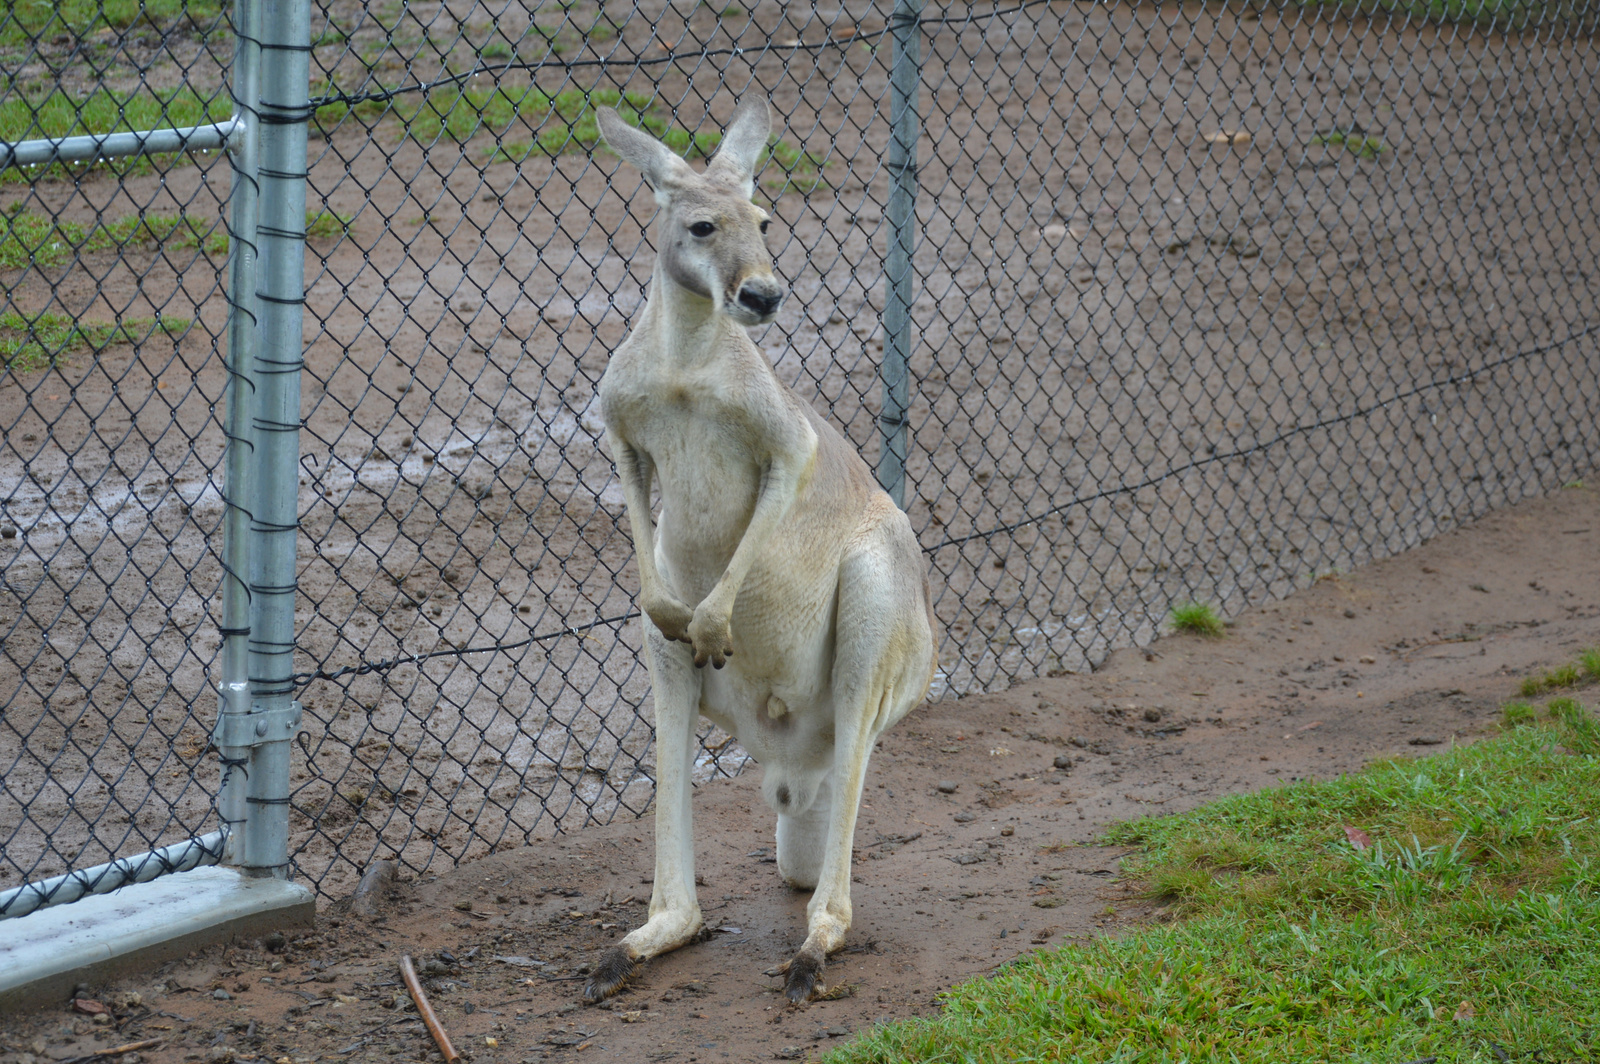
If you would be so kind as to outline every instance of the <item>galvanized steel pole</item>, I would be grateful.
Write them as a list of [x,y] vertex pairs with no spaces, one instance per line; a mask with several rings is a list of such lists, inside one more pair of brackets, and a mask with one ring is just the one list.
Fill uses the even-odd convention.
[[218,806],[227,841],[223,861],[235,863],[243,847],[246,824],[247,767],[250,754],[251,709],[248,648],[250,629],[250,497],[254,450],[251,436],[255,334],[258,316],[256,294],[258,190],[259,12],[258,0],[239,0],[235,8],[236,46],[232,79],[234,134],[228,146],[232,175],[228,227],[230,248],[227,398],[222,600],[222,641],[218,720],[214,738],[223,766]]
[[880,423],[882,442],[878,468],[878,482],[899,507],[905,508],[905,465],[908,447],[909,365],[911,346],[911,308],[914,299],[912,253],[915,242],[917,175],[917,143],[921,133],[918,106],[920,82],[920,15],[924,0],[896,0],[890,19],[894,50],[891,72],[889,169],[888,236],[884,317],[884,353],[880,373],[883,385],[883,399]]
[[254,537],[252,552],[250,666],[253,731],[247,802],[248,825],[240,865],[286,878],[291,742],[301,716],[292,681],[295,626],[300,411],[303,329],[305,227],[311,0],[260,0],[261,82],[259,121],[258,327],[253,374],[256,386],[252,435],[256,458],[251,506]]

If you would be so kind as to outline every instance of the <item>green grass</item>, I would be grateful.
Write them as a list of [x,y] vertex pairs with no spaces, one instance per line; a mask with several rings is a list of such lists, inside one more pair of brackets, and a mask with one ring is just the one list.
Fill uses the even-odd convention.
[[599,141],[594,108],[602,105],[615,107],[635,123],[660,121],[665,129],[665,121],[647,113],[652,105],[649,96],[601,89],[593,90],[570,89],[552,96],[535,89],[463,89],[448,87],[396,105],[404,126],[404,135],[423,144],[432,144],[444,137],[461,143],[482,132],[500,135],[520,123],[538,130],[538,142],[549,153],[585,150]]
[[1174,632],[1189,633],[1212,637],[1219,637],[1225,634],[1225,624],[1215,609],[1208,604],[1193,600],[1180,603],[1172,607],[1169,617],[1169,624]]
[[1600,740],[1593,717],[1568,699],[1552,721],[1420,760],[1382,762],[1337,781],[1300,783],[1218,801],[1190,813],[1123,825],[1107,840],[1140,847],[1129,868],[1148,890],[1171,900],[1178,919],[1111,939],[1029,956],[946,994],[939,1017],[882,1025],[825,1058],[833,1064],[925,1062],[1170,1062],[1260,1064],[1306,1061],[1400,1064],[1407,1061],[1594,1060],[1600,1053]]
[[[685,159],[709,158],[720,145],[722,133],[712,130],[694,132],[670,126],[668,118],[655,112],[648,96],[629,94],[625,99],[605,89],[586,94],[579,90],[569,90],[555,97],[537,134],[533,139],[508,139],[486,150],[492,161],[522,162],[536,153],[552,157],[562,153],[590,151],[601,143],[593,105],[615,106],[626,120],[652,134]],[[762,177],[774,200],[790,189],[808,193],[825,184],[822,160],[787,141],[774,141],[769,150],[773,164]],[[504,112],[493,112],[492,105],[484,107],[484,113],[503,118]],[[526,120],[530,112],[525,106],[521,114]]]
[[791,190],[806,195],[828,185],[822,171],[827,164],[819,157],[785,141],[775,141],[770,148],[770,158],[777,168],[769,167],[763,178],[763,182],[775,200]]
[[0,313],[0,364],[13,373],[36,371],[66,362],[72,355],[85,351],[97,352],[117,344],[142,342],[157,333],[179,336],[189,328],[191,320],[182,318],[128,318],[115,323],[103,323],[79,321],[54,313],[42,313],[30,318],[13,311]]
[[[229,247],[228,237],[220,221],[183,214],[147,213],[123,217],[108,224],[88,226],[14,208],[0,214],[0,269],[46,268],[65,264],[80,256],[134,246],[163,246],[176,249],[201,248],[207,255],[226,255]],[[327,239],[347,233],[351,219],[334,212],[306,212],[306,228],[308,239]]]
[[172,30],[186,19],[203,29],[218,27],[222,6],[217,0],[61,0],[4,0],[0,5],[0,46],[22,46],[41,38],[49,39],[63,33],[82,39],[104,26],[125,30],[142,22],[160,30]]
[[1372,160],[1392,149],[1379,137],[1367,135],[1359,130],[1334,129],[1314,135],[1308,143],[1313,146],[1343,147],[1363,159]]
[[1575,662],[1567,663],[1539,675],[1526,677],[1520,685],[1519,692],[1522,696],[1530,698],[1559,689],[1573,688],[1588,682],[1600,680],[1600,647],[1583,650]]
[[[191,126],[229,118],[232,104],[226,93],[205,99],[186,87],[170,91],[123,94],[100,88],[80,97],[55,89],[47,93],[12,94],[0,99],[0,142],[106,133],[171,126]],[[0,173],[0,180],[15,183],[80,174],[90,167],[106,167],[117,173],[147,173],[156,161],[180,162],[188,157],[183,153],[54,165],[42,171],[36,168],[8,168]]]

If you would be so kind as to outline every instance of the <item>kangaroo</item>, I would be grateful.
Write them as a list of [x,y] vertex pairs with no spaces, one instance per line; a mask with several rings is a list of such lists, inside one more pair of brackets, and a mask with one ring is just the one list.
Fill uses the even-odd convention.
[[[699,174],[663,144],[601,107],[597,120],[606,144],[643,173],[660,207],[654,230],[658,254],[648,296],[628,336],[613,353],[598,389],[607,442],[621,482],[639,569],[644,645],[655,705],[657,764],[655,879],[647,921],[602,955],[583,993],[590,1004],[617,993],[643,961],[696,940],[704,924],[696,894],[690,797],[699,716],[730,732],[763,767],[762,796],[776,814],[777,869],[790,886],[811,890],[805,942],[791,960],[766,974],[786,976],[785,993],[797,1005],[819,993],[826,957],[841,948],[851,923],[850,876],[853,836],[868,760],[876,737],[923,701],[935,667],[934,621],[925,563],[908,518],[876,484],[867,465],[841,434],[780,380],[744,328],[772,322],[785,294],[764,241],[770,216],[752,202],[755,167],[768,142],[771,121],[765,100],[740,105],[713,161]],[[652,522],[652,483],[659,483],[660,515]]]

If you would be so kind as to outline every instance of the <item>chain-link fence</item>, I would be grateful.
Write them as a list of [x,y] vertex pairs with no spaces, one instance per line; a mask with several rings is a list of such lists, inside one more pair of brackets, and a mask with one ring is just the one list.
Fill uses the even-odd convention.
[[[771,98],[777,136],[757,187],[775,215],[771,245],[791,291],[776,323],[755,335],[783,376],[849,435],[889,484],[904,440],[904,502],[930,561],[943,636],[937,696],[1090,665],[1116,646],[1149,640],[1174,601],[1199,597],[1232,612],[1594,469],[1600,404],[1600,60],[1594,4],[1401,0],[1363,6],[1023,3],[993,5],[684,3],[317,0],[310,26],[311,107],[279,109],[277,124],[309,123],[300,474],[294,688],[305,708],[291,765],[291,856],[299,873],[332,896],[377,857],[421,870],[647,807],[653,774],[647,679],[639,656],[632,549],[593,397],[606,360],[646,293],[652,201],[633,172],[596,146],[593,106],[610,103],[693,158],[710,154],[738,95]],[[80,868],[214,828],[220,770],[212,747],[223,617],[230,164],[225,155],[188,154],[0,169],[0,538],[0,887]],[[224,120],[232,108],[236,17],[208,0],[17,2],[0,15],[0,140]],[[743,753],[713,732],[700,771],[738,771]],[[304,41],[263,51],[305,57]]]

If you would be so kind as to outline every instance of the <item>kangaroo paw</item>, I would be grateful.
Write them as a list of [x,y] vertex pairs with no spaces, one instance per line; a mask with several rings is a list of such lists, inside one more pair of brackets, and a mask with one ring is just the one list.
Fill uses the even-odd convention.
[[819,979],[825,964],[823,959],[802,951],[791,960],[788,965],[785,993],[791,1003],[797,1005],[807,1002],[821,989]]
[[626,946],[618,945],[606,951],[602,956],[584,989],[583,998],[586,1004],[594,1004],[617,993],[635,974],[638,964],[628,953]]

